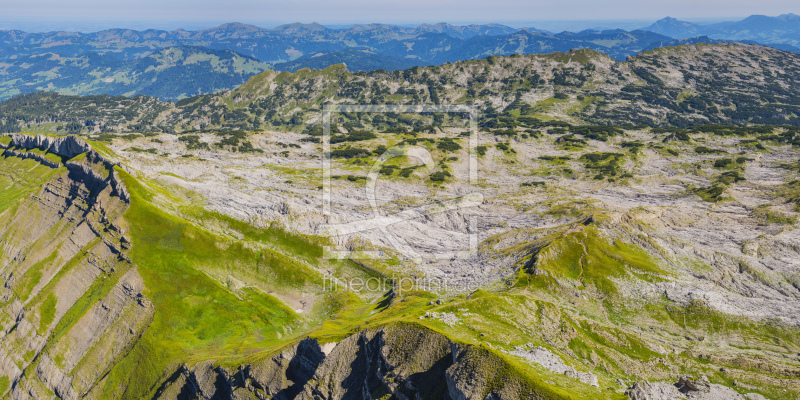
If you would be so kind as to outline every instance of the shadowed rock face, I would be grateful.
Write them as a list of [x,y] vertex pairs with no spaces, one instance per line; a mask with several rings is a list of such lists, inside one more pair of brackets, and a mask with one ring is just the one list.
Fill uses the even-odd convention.
[[[6,154],[22,158],[30,158],[52,168],[57,168],[62,164],[46,158],[39,154],[24,151],[27,150],[38,149],[58,156],[65,160],[64,164],[72,174],[71,178],[84,183],[95,194],[100,192],[107,186],[111,187],[113,195],[129,203],[130,197],[126,189],[116,176],[113,168],[119,164],[108,161],[98,153],[84,140],[74,135],[59,137],[54,137],[38,135],[34,136],[19,134],[12,134],[10,143],[7,147]],[[107,176],[101,176],[91,165],[96,165],[107,169]],[[77,161],[68,160],[85,153],[85,159]]]
[[507,377],[502,385],[490,384],[498,377],[502,361],[473,347],[456,344],[441,335],[422,328],[389,326],[378,330],[361,331],[336,343],[325,345],[326,353],[315,339],[306,339],[274,356],[257,363],[230,369],[203,364],[178,369],[160,389],[156,397],[166,399],[194,398],[207,399],[252,398],[283,400],[300,399],[375,399],[389,396],[399,399],[439,399],[446,400],[547,398],[536,395],[534,391],[513,376]]
[[86,152],[93,152],[91,146],[83,140],[73,135],[62,137],[52,137],[39,135],[35,136],[19,134],[14,134],[10,136],[11,138],[11,145],[15,147],[30,149],[38,149],[47,151],[67,158],[71,158]]

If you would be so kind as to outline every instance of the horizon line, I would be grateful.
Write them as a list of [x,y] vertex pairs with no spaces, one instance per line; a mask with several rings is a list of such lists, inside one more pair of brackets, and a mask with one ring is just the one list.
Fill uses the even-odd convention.
[[[267,30],[274,30],[281,27],[294,24],[309,25],[317,24],[332,30],[345,30],[354,26],[383,25],[405,28],[412,28],[428,25],[446,24],[457,27],[463,27],[473,25],[501,25],[516,29],[534,28],[556,32],[545,27],[540,28],[534,24],[544,25],[553,24],[575,24],[652,23],[668,18],[695,23],[699,25],[723,22],[737,22],[752,16],[765,16],[774,18],[785,15],[798,15],[790,12],[776,15],[754,14],[736,17],[706,17],[702,18],[674,17],[670,15],[655,19],[645,18],[599,19],[547,19],[506,21],[500,20],[483,22],[475,20],[452,21],[396,22],[303,22],[297,21],[280,23],[276,21],[256,21],[244,19],[222,22],[215,20],[190,19],[184,20],[156,19],[140,20],[119,20],[97,19],[75,20],[51,19],[32,17],[17,17],[12,20],[0,19],[0,31],[18,30],[28,33],[65,32],[92,33],[115,29],[121,29],[141,31],[150,30],[175,31],[199,31],[211,29],[230,24],[239,24],[253,26]],[[643,28],[647,26],[631,29],[598,26],[583,28],[578,30],[607,29],[623,29],[628,31]],[[71,29],[65,26],[82,24],[95,25],[86,29]],[[48,30],[47,26],[56,24],[66,27]],[[30,29],[31,25],[41,25],[41,29]],[[14,27],[9,25],[29,25],[26,27]],[[187,27],[180,27],[181,23]]]

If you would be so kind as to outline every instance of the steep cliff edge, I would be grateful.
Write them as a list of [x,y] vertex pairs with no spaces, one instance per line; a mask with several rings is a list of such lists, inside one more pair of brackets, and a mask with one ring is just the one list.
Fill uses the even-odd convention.
[[155,397],[168,399],[185,397],[202,399],[229,398],[243,399],[248,398],[283,400],[296,399],[446,399],[451,400],[482,399],[547,399],[560,398],[563,394],[544,388],[525,378],[487,349],[477,346],[457,344],[442,335],[420,326],[408,325],[390,325],[381,328],[365,330],[347,337],[340,341],[321,344],[316,340],[307,338],[273,356],[256,363],[229,368],[202,363],[190,367],[182,366],[161,388]]
[[32,158],[51,168],[58,168],[61,164],[57,158],[61,158],[63,163],[72,173],[77,174],[73,179],[81,181],[94,192],[100,192],[107,186],[111,186],[112,194],[129,203],[130,197],[124,186],[119,180],[114,171],[114,166],[119,165],[109,161],[103,157],[84,140],[74,135],[59,137],[44,136],[40,135],[34,136],[22,134],[12,134],[7,136],[10,140],[6,140],[7,144],[0,143],[0,148],[6,149],[7,154],[22,158]]
[[40,136],[13,135],[0,141],[3,151],[0,157],[0,184],[2,191],[0,206],[0,272],[3,282],[0,292],[0,374],[0,393],[10,398],[80,398],[91,389],[106,371],[111,368],[148,326],[153,314],[153,307],[141,292],[145,289],[140,276],[125,254],[129,244],[126,225],[122,217],[130,201],[125,188],[116,178],[112,165],[78,137],[53,138]]

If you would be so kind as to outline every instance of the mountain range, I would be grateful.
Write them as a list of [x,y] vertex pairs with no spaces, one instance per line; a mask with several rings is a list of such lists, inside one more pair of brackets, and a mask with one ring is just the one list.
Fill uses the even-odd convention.
[[[575,124],[622,124],[658,127],[672,126],[687,127],[714,124],[745,126],[755,124],[800,125],[800,103],[795,95],[800,89],[800,56],[763,46],[734,43],[688,43],[643,52],[622,62],[590,49],[531,55],[492,56],[482,59],[392,71],[349,72],[342,63],[317,70],[302,69],[295,72],[266,71],[249,79],[242,85],[228,91],[185,98],[175,103],[148,96],[73,96],[45,93],[18,95],[0,104],[0,132],[32,131],[55,134],[61,132],[121,133],[134,131],[180,133],[214,130],[258,131],[263,129],[306,133],[318,128],[324,105],[345,103],[366,104],[474,104],[483,116],[481,125],[493,131],[513,126],[537,127],[540,122],[555,118]],[[403,120],[399,115],[388,114],[375,119],[368,117],[343,122],[347,129],[384,129]],[[421,122],[414,127],[421,129],[428,125]]]
[[[800,17],[788,14],[776,17],[752,16],[741,21],[702,25],[666,18],[639,30],[627,31],[620,29],[554,33],[532,28],[518,29],[498,24],[456,26],[444,23],[405,27],[383,24],[354,25],[346,29],[334,29],[315,23],[308,24],[294,23],[270,29],[238,23],[229,23],[205,30],[185,31],[111,29],[92,33],[64,32],[29,33],[15,30],[0,31],[0,100],[17,94],[45,90],[69,94],[152,95],[167,101],[234,88],[251,76],[269,69],[292,71],[304,68],[320,69],[343,62],[350,71],[394,70],[481,58],[493,55],[548,53],[585,48],[597,51],[619,60],[659,47],[691,43],[714,43],[729,41],[764,44],[786,51],[797,52],[800,38]],[[181,85],[173,85],[176,78],[185,80]]]
[[786,44],[794,46],[800,46],[800,16],[791,13],[772,17],[761,15],[752,15],[740,21],[734,21],[703,25],[679,20],[669,17],[660,20],[649,26],[641,29],[680,39],[699,36],[707,36],[711,38],[736,41],[749,40],[764,44]]

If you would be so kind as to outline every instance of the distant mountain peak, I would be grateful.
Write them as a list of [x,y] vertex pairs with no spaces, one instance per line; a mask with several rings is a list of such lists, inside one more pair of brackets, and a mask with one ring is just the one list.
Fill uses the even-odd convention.
[[252,25],[236,22],[222,24],[214,28],[212,28],[207,30],[228,31],[259,31],[264,29],[254,25]]
[[479,36],[497,36],[510,34],[516,32],[518,29],[513,28],[500,24],[495,23],[478,25],[477,24],[465,25],[454,25],[444,22],[440,22],[435,24],[425,24],[419,25],[416,29],[416,33],[442,33],[463,39]]
[[679,20],[673,17],[668,16],[657,21],[647,27],[641,28],[641,30],[652,32],[678,39],[682,39],[697,36],[700,31],[700,26],[690,22]]
[[796,14],[792,13],[788,13],[786,14],[782,14],[775,18],[777,18],[785,21],[788,20],[796,20],[800,19],[800,16]]
[[304,23],[296,22],[294,23],[286,24],[278,26],[273,30],[280,31],[323,31],[330,29],[316,22],[310,23]]
[[668,16],[657,21],[652,25],[650,26],[661,25],[667,25],[688,26],[695,25],[695,24],[685,21],[680,20],[676,18]]

